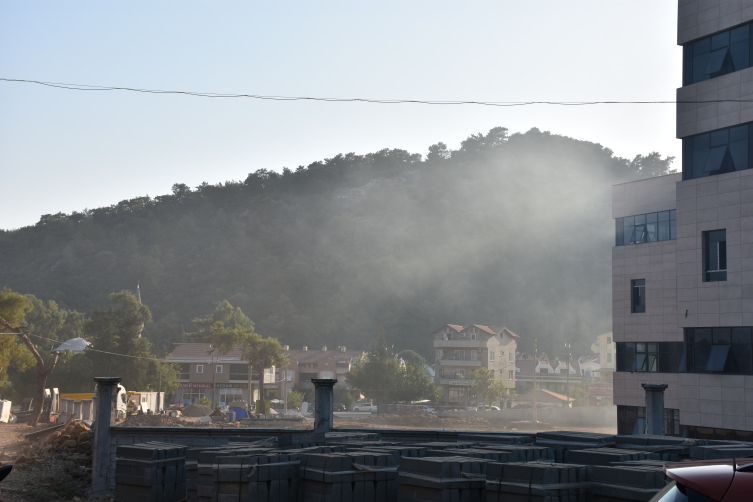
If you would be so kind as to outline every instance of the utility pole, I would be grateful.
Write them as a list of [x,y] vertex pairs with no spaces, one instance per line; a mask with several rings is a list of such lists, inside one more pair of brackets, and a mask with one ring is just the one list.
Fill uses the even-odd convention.
[[534,339],[534,357],[533,380],[533,419],[534,427],[537,423],[537,385],[536,381],[537,359],[537,341],[538,340]]
[[566,351],[566,373],[567,377],[566,384],[566,404],[569,408],[570,405],[569,396],[569,373],[570,365],[569,361],[570,357],[570,353],[571,343],[565,343]]
[[284,372],[283,377],[284,399],[284,417],[287,413],[287,380],[288,366],[287,363],[283,371]]

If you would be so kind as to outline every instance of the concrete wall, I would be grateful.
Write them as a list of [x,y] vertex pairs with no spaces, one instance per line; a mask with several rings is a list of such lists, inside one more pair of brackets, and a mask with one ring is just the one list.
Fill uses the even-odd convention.
[[[539,408],[537,415],[538,421],[550,424],[555,427],[564,426],[617,427],[617,415],[616,406],[597,406],[599,407],[553,408]],[[532,409],[505,409],[498,411],[487,411],[439,412],[438,417],[473,416],[477,417],[499,419],[514,421],[530,421],[532,417]]]
[[678,173],[614,185],[612,189],[612,218],[616,218],[674,209],[676,204],[676,183],[682,180],[682,173]]
[[[681,103],[677,105],[677,113],[676,134],[677,138],[683,138],[689,136],[753,121],[753,103],[726,102],[697,104],[693,103]],[[724,99],[753,100],[753,68],[746,69],[677,89],[676,95],[678,101],[702,101]]]
[[680,0],[678,11],[678,34],[677,43],[681,45],[691,41],[744,23],[753,20],[753,0]]

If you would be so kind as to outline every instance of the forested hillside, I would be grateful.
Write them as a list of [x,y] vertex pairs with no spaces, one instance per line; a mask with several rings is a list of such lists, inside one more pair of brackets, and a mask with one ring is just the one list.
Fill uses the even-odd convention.
[[502,127],[471,136],[454,152],[440,143],[429,148],[429,155],[387,149],[367,155],[345,154],[280,173],[258,169],[244,181],[191,187],[176,183],[172,194],[124,201],[112,206],[70,214],[44,215],[35,226],[0,233],[0,285],[89,314],[93,306],[105,304],[108,294],[141,285],[142,301],[150,307],[154,321],[146,327],[145,334],[161,354],[191,329],[190,320],[210,314],[222,299],[242,309],[255,323],[258,332],[292,346],[365,348],[382,326],[395,351],[411,349],[428,356],[432,350],[428,333],[445,323],[501,325],[519,333],[524,350],[536,336],[542,349],[555,352],[565,338],[580,341],[585,352],[595,336],[611,329],[611,184],[667,173],[672,159],[654,153],[629,160],[617,157],[600,145],[534,130],[510,136]]

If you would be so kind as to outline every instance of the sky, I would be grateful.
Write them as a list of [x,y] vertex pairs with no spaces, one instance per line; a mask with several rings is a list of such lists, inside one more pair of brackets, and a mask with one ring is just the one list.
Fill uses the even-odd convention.
[[[427,1],[292,2],[170,1],[0,1],[0,78],[173,90],[274,95],[393,99],[514,101],[673,100],[681,81],[681,48],[676,45],[677,0],[627,0]],[[602,144],[624,158],[655,151],[680,158],[680,144],[675,137],[675,105],[530,106],[511,108],[401,104],[286,102],[127,93],[122,91],[71,91],[14,82],[0,82],[0,229],[11,229],[35,224],[41,215],[106,206],[137,196],[169,194],[173,183],[197,184],[242,180],[258,169],[293,168],[342,153],[367,153],[390,147],[426,154],[430,145],[442,141],[455,149],[467,136],[501,126],[520,133],[533,127]]]

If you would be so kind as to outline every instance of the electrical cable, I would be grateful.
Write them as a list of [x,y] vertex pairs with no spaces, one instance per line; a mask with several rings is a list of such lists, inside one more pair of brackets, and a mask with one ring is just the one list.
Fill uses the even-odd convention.
[[0,77],[0,81],[32,84],[69,90],[88,91],[123,91],[152,94],[174,94],[198,97],[221,98],[245,98],[261,100],[282,101],[358,102],[376,104],[413,104],[436,105],[473,105],[503,107],[512,107],[536,105],[577,106],[619,104],[702,104],[725,103],[753,103],[753,99],[680,100],[636,101],[621,101],[617,100],[603,101],[480,101],[454,100],[425,100],[358,98],[341,98],[294,96],[220,93],[193,91],[167,90],[137,88],[51,82],[33,80],[4,78]]

